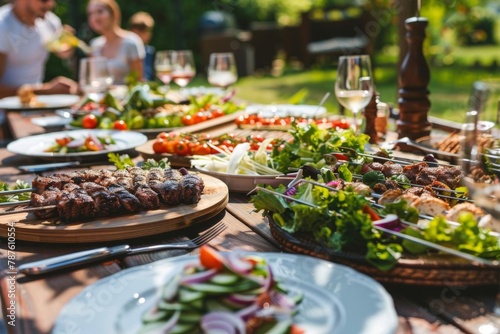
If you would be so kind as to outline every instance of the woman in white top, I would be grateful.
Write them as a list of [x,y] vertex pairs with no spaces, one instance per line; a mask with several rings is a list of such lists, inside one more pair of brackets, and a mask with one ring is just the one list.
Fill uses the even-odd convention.
[[95,32],[102,35],[90,41],[94,56],[102,56],[109,59],[109,70],[113,76],[115,84],[123,84],[127,76],[132,73],[140,79],[143,79],[143,59],[145,56],[145,49],[142,40],[135,34],[120,28],[121,14],[119,7],[115,0],[91,0],[87,7],[88,22],[91,29]]

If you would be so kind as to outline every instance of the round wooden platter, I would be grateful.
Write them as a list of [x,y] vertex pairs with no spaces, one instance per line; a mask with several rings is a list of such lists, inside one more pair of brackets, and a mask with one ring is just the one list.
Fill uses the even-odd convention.
[[10,215],[0,216],[0,236],[7,237],[7,232],[11,223],[15,222],[16,239],[21,240],[37,242],[68,243],[79,243],[98,242],[129,239],[153,235],[176,230],[208,220],[222,211],[228,202],[228,188],[222,181],[207,175],[199,174],[203,179],[205,187],[199,203],[190,205],[164,206],[157,210],[143,211],[135,214],[107,217],[99,217],[88,221],[57,225],[45,220],[36,218],[33,213],[19,213]]
[[401,258],[395,267],[388,271],[381,271],[365,260],[364,254],[351,252],[336,252],[320,245],[309,236],[305,234],[291,234],[280,228],[269,216],[268,218],[270,229],[273,236],[284,250],[293,253],[304,254],[349,266],[370,276],[380,282],[385,283],[431,286],[465,286],[496,285],[500,284],[500,268],[470,262],[466,260],[449,255],[431,255]]

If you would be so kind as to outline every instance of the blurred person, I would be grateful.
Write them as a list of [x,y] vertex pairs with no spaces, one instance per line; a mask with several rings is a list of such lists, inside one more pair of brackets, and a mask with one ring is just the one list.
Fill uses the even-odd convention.
[[128,23],[128,29],[132,32],[138,35],[141,39],[145,47],[145,52],[146,52],[143,65],[144,69],[144,79],[151,81],[155,79],[155,73],[154,62],[156,49],[152,46],[149,43],[152,37],[152,33],[155,23],[153,17],[149,14],[145,12],[140,11],[131,16]]
[[115,84],[124,84],[127,76],[132,75],[136,76],[140,81],[143,77],[143,60],[145,56],[144,44],[136,34],[125,30],[120,27],[121,21],[121,12],[119,7],[115,0],[90,0],[87,7],[88,22],[91,29],[95,32],[101,35],[91,41],[90,45],[93,51],[91,55],[105,57],[109,59],[109,70],[113,77]]
[[[75,94],[78,89],[78,84],[69,78],[59,77],[43,84],[45,66],[49,52],[44,46],[50,41],[56,38],[63,28],[60,19],[51,11],[55,5],[55,0],[15,0],[1,7],[0,9],[0,97],[12,96],[17,94],[23,95],[27,93],[42,94]],[[55,54],[64,58],[72,56],[72,51]]]

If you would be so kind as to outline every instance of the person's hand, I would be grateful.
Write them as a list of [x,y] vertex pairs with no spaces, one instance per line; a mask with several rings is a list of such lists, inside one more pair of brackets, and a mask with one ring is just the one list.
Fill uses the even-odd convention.
[[33,85],[29,84],[21,86],[18,91],[18,95],[23,92],[30,91],[37,95],[62,94],[79,94],[80,92],[79,85],[74,81],[70,79],[65,77],[59,76],[46,83]]

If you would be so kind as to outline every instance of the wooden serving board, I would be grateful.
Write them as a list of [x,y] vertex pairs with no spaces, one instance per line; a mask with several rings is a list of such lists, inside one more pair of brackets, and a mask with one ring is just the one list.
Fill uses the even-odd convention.
[[6,238],[8,229],[11,223],[15,221],[15,231],[17,240],[40,242],[65,243],[86,243],[128,239],[153,235],[173,231],[198,223],[205,221],[221,212],[225,207],[228,201],[228,187],[221,181],[208,175],[200,174],[206,186],[199,202],[191,205],[164,206],[157,210],[143,211],[135,214],[107,217],[100,217],[88,221],[57,225],[51,224],[51,222],[43,219],[39,219],[32,213],[19,213],[10,215],[0,216],[0,236]]

